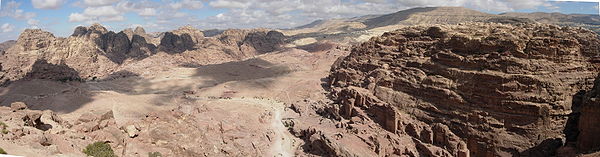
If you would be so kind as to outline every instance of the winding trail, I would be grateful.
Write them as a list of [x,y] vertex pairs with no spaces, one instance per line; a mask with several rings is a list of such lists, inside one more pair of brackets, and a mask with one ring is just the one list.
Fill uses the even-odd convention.
[[290,157],[294,156],[294,150],[293,142],[294,144],[293,136],[289,132],[282,122],[283,118],[282,116],[284,112],[285,105],[283,103],[268,99],[248,98],[233,98],[229,99],[222,100],[224,101],[229,101],[243,103],[250,103],[260,105],[270,110],[273,117],[271,121],[270,126],[273,131],[275,135],[274,139],[271,144],[271,147],[269,151],[265,156],[282,157]]

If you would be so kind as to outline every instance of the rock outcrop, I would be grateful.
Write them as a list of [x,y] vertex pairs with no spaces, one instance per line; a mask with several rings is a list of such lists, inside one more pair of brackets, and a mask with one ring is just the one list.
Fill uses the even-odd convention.
[[235,59],[242,59],[250,57],[257,55],[279,50],[284,43],[285,37],[282,33],[275,31],[271,31],[263,29],[242,30],[240,29],[229,29],[231,30],[226,30],[219,34],[215,36],[206,38],[199,43],[198,48],[207,51],[214,51],[223,52],[231,57]]
[[[27,74],[35,73],[36,68],[44,68],[42,66],[50,66],[59,67],[65,70],[70,70],[78,76],[68,76],[74,78],[80,78],[85,80],[105,76],[129,59],[138,59],[146,57],[154,53],[154,48],[151,44],[147,44],[146,41],[134,35],[132,42],[128,37],[126,33],[122,32],[117,33],[110,31],[98,24],[95,24],[89,27],[77,27],[72,35],[67,38],[56,37],[51,33],[37,29],[27,29],[22,33],[14,46],[7,50],[5,54],[0,59],[2,61],[3,69],[10,80],[18,80],[27,76]],[[43,75],[59,75],[59,73],[44,72],[39,70],[36,72],[43,72]],[[41,65],[36,67],[33,65]]]
[[[333,98],[338,102],[331,107],[329,115],[338,115],[342,119],[352,119],[356,117],[372,119],[387,131],[402,136],[409,136],[415,138],[415,144],[429,144],[440,148],[450,156],[546,156],[553,155],[558,147],[562,146],[566,139],[565,126],[573,109],[574,97],[579,91],[590,89],[598,70],[593,61],[596,56],[600,55],[600,41],[597,34],[586,29],[540,24],[518,24],[514,25],[496,24],[469,23],[465,24],[428,27],[416,26],[393,31],[354,47],[351,54],[347,57],[339,60],[332,68],[329,78]],[[417,146],[421,155],[433,150]],[[583,120],[586,113],[595,111],[590,109],[581,113]],[[598,131],[593,128],[587,128],[588,131]]]
[[38,29],[27,29],[19,37],[18,41],[0,57],[0,62],[2,67],[0,75],[0,82],[19,80],[34,75],[38,78],[48,78],[55,79],[55,76],[64,74],[44,72],[36,69],[50,67],[56,72],[63,70],[70,71],[63,75],[70,75],[57,80],[89,80],[106,77],[120,69],[135,69],[136,63],[158,53],[165,53],[168,57],[163,56],[150,58],[149,61],[139,64],[144,65],[160,63],[167,64],[185,64],[199,65],[232,61],[248,58],[260,54],[274,51],[279,49],[284,40],[284,35],[278,32],[260,29],[252,30],[230,30],[215,37],[205,38],[203,32],[190,26],[186,26],[170,32],[165,32],[158,38],[151,37],[143,28],[127,29],[117,33],[109,30],[98,24],[87,27],[80,26],[76,28],[71,36],[66,38],[56,37],[51,33]]
[[[117,127],[116,123],[111,111],[102,114],[94,113],[87,113],[78,119],[72,121],[66,120],[52,111],[48,110],[42,111],[29,109],[25,106],[18,106],[17,110],[2,106],[0,106],[0,115],[1,113],[0,122],[6,126],[6,132],[0,133],[0,140],[23,146],[31,151],[38,152],[46,152],[50,155],[85,156],[81,151],[88,145],[96,141],[104,141],[110,143],[111,146],[118,151],[122,151],[125,145],[124,143],[126,134]],[[19,104],[18,101],[13,104]]]
[[580,152],[584,152],[584,153],[596,151],[600,151],[600,88],[600,77],[598,77],[595,82],[594,88],[590,91],[584,96],[583,101],[580,108],[580,115],[578,118],[578,125],[577,123],[578,131],[578,135],[576,143],[576,146]]
[[178,35],[174,33],[170,32],[166,32],[162,38],[159,47],[160,50],[165,52],[172,53],[180,53],[185,51],[194,49],[195,43],[193,38],[188,34],[182,34]]

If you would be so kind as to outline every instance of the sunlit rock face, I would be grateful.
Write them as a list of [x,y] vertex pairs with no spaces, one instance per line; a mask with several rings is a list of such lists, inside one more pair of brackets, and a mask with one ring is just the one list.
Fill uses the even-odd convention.
[[[590,89],[598,68],[590,61],[600,53],[600,41],[597,34],[585,29],[538,24],[526,24],[512,25],[472,23],[467,24],[426,27],[410,27],[386,33],[354,47],[351,54],[334,65],[329,76],[334,98],[338,101],[340,115],[348,119],[357,116],[367,116],[372,118],[388,131],[399,134],[407,134],[423,142],[446,148],[449,153],[456,156],[465,152],[462,147],[466,147],[472,156],[501,156],[522,155],[545,156],[552,155],[566,140],[565,127],[572,111],[573,99],[582,90]],[[459,136],[436,137],[433,125],[438,123],[442,129],[447,126],[449,134]]]

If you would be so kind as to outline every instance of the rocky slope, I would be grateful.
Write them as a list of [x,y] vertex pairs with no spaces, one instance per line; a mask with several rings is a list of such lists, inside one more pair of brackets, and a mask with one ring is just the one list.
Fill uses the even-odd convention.
[[[262,108],[253,106],[235,109],[232,105],[222,104],[215,106],[200,106],[184,105],[167,110],[149,113],[143,118],[121,123],[116,118],[123,115],[116,115],[111,111],[95,111],[84,113],[75,119],[66,119],[51,110],[30,110],[24,102],[13,102],[10,107],[0,106],[0,121],[3,125],[0,129],[7,130],[0,133],[0,147],[12,154],[26,154],[30,156],[50,155],[73,156],[86,156],[81,151],[88,145],[96,141],[108,143],[118,156],[145,156],[151,152],[158,152],[164,156],[196,156],[200,155],[211,156],[217,155],[248,156],[261,156],[270,153],[271,141],[275,133],[268,126],[273,118],[273,113]],[[224,113],[232,114],[227,118]],[[254,126],[248,126],[244,124],[254,124]],[[239,118],[243,116],[248,117],[245,119]]]
[[[87,27],[77,27],[72,35],[66,38],[56,37],[51,33],[38,29],[26,29],[12,47],[6,50],[5,54],[0,57],[0,63],[5,74],[0,78],[5,81],[13,81],[21,79],[27,76],[38,76],[28,74],[34,71],[42,71],[46,69],[65,68],[60,71],[73,71],[76,75],[62,76],[49,76],[42,78],[27,78],[29,79],[90,80],[103,78],[113,73],[124,69],[133,70],[145,70],[158,64],[176,64],[199,65],[239,60],[277,50],[283,42],[285,37],[281,33],[262,29],[250,30],[228,30],[214,37],[205,37],[201,31],[189,26],[163,33],[157,37],[147,34],[143,28],[139,27],[134,30],[128,29],[117,33],[110,31],[98,24]],[[63,75],[58,72],[50,75]]]
[[[430,27],[411,27],[390,32],[354,47],[350,55],[340,60],[332,68],[329,80],[332,90],[332,96],[336,102],[325,113],[331,117],[342,119],[341,123],[352,124],[359,120],[372,121],[395,136],[383,136],[385,140],[375,140],[375,146],[389,145],[384,141],[391,141],[392,145],[407,138],[411,140],[417,151],[411,152],[423,155],[450,156],[546,156],[555,154],[558,147],[562,146],[571,134],[567,125],[580,91],[590,89],[598,70],[595,61],[600,53],[600,41],[597,34],[586,29],[563,27],[541,24],[523,24],[515,25],[470,23],[457,25],[446,25]],[[399,146],[400,150],[383,150],[379,147],[372,147],[372,152],[400,155],[407,152]],[[588,129],[582,129],[582,134],[594,130],[594,125],[582,122]],[[582,112],[582,120],[589,114],[593,110]],[[361,137],[363,133],[359,131],[350,134]],[[346,131],[356,127],[342,125]]]
[[8,41],[7,41],[0,43],[0,55],[4,53],[4,51],[13,46],[16,42],[15,40],[10,40]]

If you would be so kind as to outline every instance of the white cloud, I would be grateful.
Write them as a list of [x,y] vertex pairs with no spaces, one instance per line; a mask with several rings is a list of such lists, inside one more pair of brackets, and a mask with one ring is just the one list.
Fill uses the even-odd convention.
[[188,14],[187,13],[181,12],[175,12],[177,13],[173,14],[173,17],[178,18],[184,17]]
[[146,8],[142,9],[139,13],[140,16],[156,16],[157,14],[156,10],[153,8]]
[[82,14],[78,13],[71,13],[69,16],[69,22],[81,22],[89,20],[90,18]]
[[31,0],[33,7],[39,9],[57,9],[61,7],[64,2],[64,0]]
[[15,10],[15,11],[13,15],[14,18],[19,19],[28,19],[32,18],[36,16],[36,14],[31,12],[24,12],[23,10],[19,9]]
[[69,22],[85,22],[89,23],[98,22],[119,21],[124,21],[125,19],[122,12],[118,10],[113,6],[102,6],[98,7],[89,7],[84,10],[83,13],[71,13],[69,16]]
[[11,24],[7,23],[6,23],[1,26],[0,27],[0,31],[3,33],[10,32],[14,30],[15,26]]
[[15,19],[21,20],[25,20],[30,19],[36,16],[36,14],[32,12],[25,12],[24,10],[20,9],[19,10],[20,3],[19,3],[15,1],[9,1],[2,4],[2,8],[0,10],[0,17],[11,17]]
[[125,20],[125,17],[121,15],[117,15],[119,16],[113,16],[101,18],[101,20],[99,21],[108,22],[123,21]]
[[82,14],[78,13],[71,13],[71,15],[69,15],[69,22],[81,22],[89,20],[90,18]]
[[27,22],[27,24],[31,26],[35,26],[39,25],[40,21],[35,19],[29,19]]
[[113,6],[102,6],[100,7],[89,7],[85,9],[83,13],[86,15],[91,16],[115,16],[120,14],[120,12],[116,10]]
[[217,1],[212,1],[208,4],[211,6],[217,8],[245,8],[252,4],[248,3],[243,3],[238,1],[230,0],[215,0]]
[[190,9],[199,9],[203,7],[203,5],[202,1],[194,0],[180,0],[182,1],[170,3],[169,5],[174,9],[179,9],[183,8]]
[[83,2],[85,5],[94,7],[103,6],[111,5],[120,1],[121,0],[83,0]]

